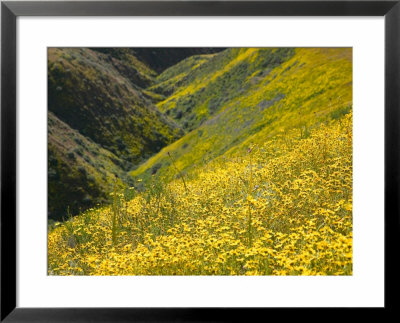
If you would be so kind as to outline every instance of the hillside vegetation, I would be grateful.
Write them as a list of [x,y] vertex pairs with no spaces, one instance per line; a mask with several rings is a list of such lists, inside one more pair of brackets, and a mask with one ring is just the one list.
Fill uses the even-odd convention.
[[[48,48],[48,59],[49,159],[49,218],[59,220],[66,217],[69,213],[76,215],[79,211],[110,200],[108,194],[112,185],[124,183],[129,186],[132,180],[127,172],[167,145],[173,142],[184,134],[182,127],[157,109],[153,103],[159,101],[164,97],[145,89],[154,84],[157,74],[185,57],[198,53],[218,52],[222,49],[204,48],[183,48],[178,51],[172,48],[159,49],[155,48]],[[96,163],[93,158],[93,152],[87,152],[86,140],[90,141],[91,148],[97,146]],[[62,128],[70,127],[71,131],[60,131],[56,118],[64,123]],[[77,138],[84,137],[73,141],[68,137],[72,130]],[[161,51],[166,52],[158,60],[154,59]]]
[[352,50],[347,48],[235,48],[216,53],[192,56],[156,75],[147,89],[160,112],[172,119],[186,132],[181,138],[168,145],[131,172],[132,184],[124,193],[115,185],[111,195],[112,205],[99,208],[93,208],[50,229],[48,240],[48,274],[53,275],[352,275]]
[[[171,159],[168,152],[172,155],[178,169],[185,172],[199,163],[205,163],[222,154],[229,156],[247,147],[252,143],[262,142],[273,135],[297,128],[300,136],[306,137],[311,128],[326,120],[337,118],[351,110],[352,102],[352,64],[351,49],[322,49],[318,48],[302,49],[234,49],[223,52],[217,56],[223,56],[220,63],[215,64],[216,56],[193,71],[187,79],[194,80],[187,86],[178,87],[172,95],[157,105],[163,111],[173,111],[181,107],[181,102],[194,101],[193,96],[199,100],[190,111],[185,111],[178,115],[193,120],[194,124],[200,124],[197,128],[152,157],[135,170],[132,175],[145,177],[156,172],[164,173],[171,170]],[[175,112],[169,114],[184,126],[187,122],[177,119]],[[221,87],[225,89],[219,97],[216,90]],[[237,66],[250,66],[241,69]],[[228,90],[223,84],[229,84]],[[214,73],[210,72],[210,64]]]
[[48,52],[48,104],[49,114],[48,121],[49,143],[49,217],[58,220],[67,217],[68,212],[75,214],[97,204],[109,201],[109,192],[116,183],[129,185],[131,179],[127,172],[142,161],[181,136],[183,132],[175,122],[161,113],[142,92],[140,86],[145,87],[151,84],[156,73],[129,53],[121,53],[119,59],[110,55],[82,48],[50,48]]
[[[49,111],[53,112],[59,119],[65,122],[85,136],[100,144],[105,148],[131,163],[135,163],[148,157],[166,144],[175,141],[181,133],[179,127],[171,120],[162,114],[145,98],[135,83],[141,83],[135,79],[125,77],[119,70],[128,65],[112,57],[89,50],[63,49],[49,49]],[[138,79],[142,80],[140,69],[130,66],[131,70],[128,74],[136,74]],[[143,65],[139,67],[143,69]]]
[[52,112],[48,112],[48,178],[49,212],[51,217],[62,221],[62,214],[66,220],[69,214],[76,214],[80,211],[85,210],[96,204],[105,204],[110,200],[109,193],[115,186],[121,189],[128,183],[132,183],[132,179],[123,169],[124,161],[111,152],[103,148],[88,138],[81,135],[78,131],[71,128],[65,123],[57,118]]

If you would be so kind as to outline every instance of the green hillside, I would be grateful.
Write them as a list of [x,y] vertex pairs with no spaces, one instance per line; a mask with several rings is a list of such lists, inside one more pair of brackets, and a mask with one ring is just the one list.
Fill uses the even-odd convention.
[[194,71],[207,62],[213,57],[218,54],[204,54],[202,55],[197,55],[191,56],[183,60],[177,64],[170,67],[157,77],[155,79],[152,86],[147,89],[148,90],[158,94],[163,97],[163,101],[173,94],[178,88],[184,87],[188,80],[194,73]]
[[[235,48],[228,49],[213,57],[205,64],[194,65],[194,67],[186,66],[187,74],[182,81],[178,83],[170,96],[164,101],[159,103],[158,106],[162,111],[179,121],[182,126],[190,130],[196,128],[203,122],[219,112],[222,107],[223,107],[236,97],[240,97],[250,89],[251,85],[255,85],[259,79],[264,77],[274,68],[288,59],[294,54],[294,50],[290,48],[268,49],[260,49],[252,48],[246,49]],[[169,76],[169,69],[156,79],[162,80]]]
[[68,126],[67,124],[60,120],[50,111],[48,114],[48,191],[49,201],[48,210],[50,218],[58,220],[66,219],[68,215],[67,210],[74,215],[92,206],[100,204],[105,204],[109,202],[109,192],[113,190],[114,185],[121,188],[133,181],[124,169],[125,161]]
[[49,97],[49,111],[53,112],[58,118],[105,148],[116,154],[121,158],[131,163],[136,163],[145,159],[165,145],[177,139],[182,133],[178,126],[170,119],[162,114],[145,98],[140,89],[136,84],[137,79],[129,78],[119,71],[123,67],[130,68],[132,74],[136,73],[138,79],[143,81],[143,64],[137,68],[133,65],[129,65],[112,57],[86,49],[55,49],[49,49],[48,57],[49,61],[48,89]]
[[109,201],[109,194],[115,181],[124,183],[129,186],[131,179],[127,172],[166,145],[173,142],[184,133],[174,121],[160,112],[145,95],[142,89],[152,84],[156,73],[149,67],[128,52],[123,52],[118,56],[82,48],[48,48],[48,82],[49,174],[49,217],[55,219],[65,218],[68,210],[73,215],[98,203]]
[[[193,69],[193,64],[181,64],[164,72],[171,74],[172,78],[184,74],[183,81],[179,82],[170,96],[158,104],[159,109],[175,119],[185,128],[196,128],[152,157],[135,170],[132,175],[147,178],[149,174],[174,172],[170,166],[172,159],[180,171],[185,172],[196,166],[207,162],[221,155],[230,156],[252,143],[261,143],[264,139],[296,127],[300,135],[306,137],[312,127],[323,121],[339,117],[352,109],[352,49],[334,48],[261,49],[255,48],[235,49],[227,50],[210,58],[205,58],[200,66]],[[162,73],[157,79],[161,85],[169,86]],[[180,66],[186,67],[186,71],[180,71]]]

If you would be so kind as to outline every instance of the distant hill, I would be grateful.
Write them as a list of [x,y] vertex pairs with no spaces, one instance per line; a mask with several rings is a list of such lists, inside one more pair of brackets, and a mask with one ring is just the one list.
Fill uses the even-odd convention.
[[157,73],[161,73],[166,69],[176,64],[187,57],[195,55],[215,53],[220,52],[226,48],[200,48],[202,47],[194,48],[177,47],[175,48],[161,47],[159,48],[154,47],[150,48],[90,48],[93,50],[108,54],[123,61],[126,57],[132,56],[136,57],[142,62],[143,62]]

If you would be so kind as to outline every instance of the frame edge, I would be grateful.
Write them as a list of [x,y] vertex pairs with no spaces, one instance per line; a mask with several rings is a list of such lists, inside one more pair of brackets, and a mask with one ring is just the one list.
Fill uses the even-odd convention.
[[268,0],[230,1],[222,0],[166,1],[121,1],[18,1],[5,1],[10,9],[18,16],[383,16],[396,4],[398,0],[360,0],[354,1],[332,0],[317,1],[313,0],[300,1],[292,0]]
[[[16,153],[16,17],[20,15],[31,16],[39,15],[44,7],[38,6],[31,15],[27,13],[28,7],[17,8],[8,2],[1,2],[1,21],[1,181],[1,218],[0,222],[1,230],[0,249],[1,247],[0,270],[1,281],[0,302],[0,321],[14,322],[28,315],[32,310],[37,312],[37,318],[41,320],[53,313],[60,311],[57,315],[50,316],[50,321],[62,321],[62,309],[45,309],[37,310],[16,308],[16,216]],[[397,245],[388,239],[388,232],[392,237],[399,233],[400,192],[399,188],[400,178],[400,144],[399,140],[400,130],[397,126],[400,120],[400,96],[399,92],[400,84],[400,1],[386,1],[385,18],[385,163],[385,307],[393,309],[396,305],[388,302],[388,286],[397,286],[398,280],[394,272],[395,268],[389,268],[388,258],[398,252]],[[82,309],[82,314],[94,312],[90,309]],[[79,313],[81,311],[74,309],[64,309],[71,312]],[[388,276],[397,281],[388,282]],[[39,2],[30,2],[33,7]],[[24,5],[29,2],[19,2]],[[389,262],[393,266],[393,259]],[[378,17],[382,14],[374,14]]]
[[[398,254],[398,247],[397,241],[393,241],[393,237],[399,236],[400,220],[399,221],[400,201],[400,130],[399,126],[400,122],[400,23],[400,3],[398,3],[385,15],[385,118],[385,142],[384,146],[385,172],[385,244],[385,284],[385,308],[392,310],[396,307],[393,297],[394,287],[399,285],[399,279],[393,259],[393,255]],[[391,280],[389,283],[389,276]]]
[[1,243],[1,270],[1,292],[0,296],[1,302],[1,321],[14,310],[16,306],[16,15],[2,2],[1,9]]

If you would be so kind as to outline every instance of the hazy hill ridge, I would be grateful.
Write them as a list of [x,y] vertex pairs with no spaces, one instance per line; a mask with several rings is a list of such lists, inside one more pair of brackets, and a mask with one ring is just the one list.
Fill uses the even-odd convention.
[[93,50],[109,54],[121,60],[130,59],[129,56],[135,57],[146,65],[150,67],[158,74],[162,72],[166,69],[178,63],[186,58],[194,55],[216,53],[226,49],[224,48],[187,48],[183,47],[169,48],[158,48],[154,47],[152,48],[90,48]]

